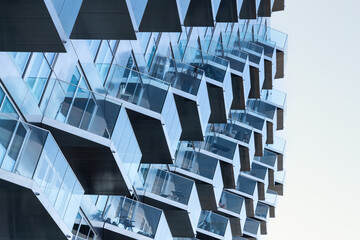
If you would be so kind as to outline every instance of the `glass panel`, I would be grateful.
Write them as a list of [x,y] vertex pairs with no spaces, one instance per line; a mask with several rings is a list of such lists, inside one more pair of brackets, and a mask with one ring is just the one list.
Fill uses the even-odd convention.
[[208,52],[212,54],[225,59],[229,61],[230,65],[231,68],[242,73],[244,72],[246,64],[248,57],[248,53],[244,52],[240,50],[240,47],[234,47],[223,44],[219,43],[221,42],[216,42],[212,41],[211,40]]
[[10,52],[10,54],[13,58],[19,70],[21,75],[22,75],[25,69],[27,63],[30,56],[30,52]]
[[[183,59],[182,59],[184,63],[188,64],[201,69],[205,71],[205,76],[219,82],[224,82],[225,77],[229,64],[230,63],[226,60],[215,56],[199,50],[188,46],[186,49],[180,49],[180,53],[181,52],[185,52]],[[179,46],[179,48],[183,48],[185,47]]]
[[14,167],[21,149],[22,148],[26,133],[26,130],[22,124],[18,124],[18,127],[14,136],[10,147],[7,155],[3,163],[2,168],[8,170],[8,171],[12,171]]
[[285,107],[286,99],[286,93],[284,93],[278,90],[274,89],[271,90],[263,89],[261,93],[261,99],[269,102],[281,108],[283,108]]
[[187,205],[189,200],[190,196],[194,183],[193,181],[188,179],[168,172],[153,168],[151,168],[148,174],[146,181],[144,185],[146,189],[145,191],[149,191],[152,193],[167,199],[181,203]]
[[258,113],[266,116],[267,118],[272,119],[273,119],[276,111],[276,107],[260,100],[250,99],[247,102],[247,107],[252,110]]
[[241,191],[252,196],[254,193],[256,189],[257,183],[256,181],[249,179],[243,176],[239,175],[237,182],[237,187],[236,185],[237,190]]
[[0,167],[2,163],[10,143],[12,137],[16,127],[17,123],[17,121],[13,120],[8,118],[3,115],[0,115]]
[[242,206],[244,204],[245,200],[244,198],[234,194],[224,191],[223,190],[219,204],[219,207],[235,213],[238,214],[242,213],[241,212]]
[[251,136],[252,132],[250,129],[244,128],[238,125],[234,124],[232,124],[229,120],[229,123],[225,124],[213,124],[210,128],[211,131],[223,134],[229,137],[236,139],[245,143],[249,143]]
[[72,230],[72,234],[76,236],[77,233],[80,225],[81,225],[82,217],[79,212],[78,214],[77,212],[77,214]]
[[86,40],[87,43],[91,54],[93,58],[94,59],[95,59],[97,52],[99,48],[99,46],[101,42],[101,40]]
[[214,213],[210,211],[206,211],[202,210],[201,214],[199,219],[198,228],[208,231],[221,236],[224,236],[225,234],[228,223],[228,218],[222,216]]
[[[262,131],[262,130],[264,126],[265,120],[263,119],[250,114],[244,111],[232,111],[231,114],[232,119],[240,122],[255,128]],[[264,117],[266,117],[265,114]]]
[[105,222],[124,229],[147,237],[154,238],[158,227],[159,222],[161,217],[162,211],[153,207],[141,203],[124,197],[115,196],[111,196],[108,203],[106,207],[106,212],[104,216]]
[[187,171],[194,173],[201,176],[212,180],[214,176],[218,162],[218,160],[216,159],[201,153],[193,151],[192,146],[185,142],[182,142],[176,156],[175,166]]
[[138,72],[128,68],[117,65],[112,65],[112,69],[108,79],[106,88],[109,92],[109,95],[113,96],[151,110],[160,113],[164,104],[167,94],[169,88],[169,84],[165,82],[160,80]]
[[205,138],[205,142],[195,142],[196,147],[198,147],[205,150],[224,157],[232,160],[234,156],[237,144],[237,143],[227,140],[221,137],[217,136],[213,133],[209,133]]
[[5,95],[2,89],[0,87],[0,107],[2,103]]
[[28,69],[26,72],[24,79],[27,84],[32,91],[37,100],[39,101],[40,99],[51,71],[51,69],[47,61],[42,53],[33,53],[32,57],[29,64]]
[[97,68],[101,78],[102,82],[104,83],[106,79],[113,57],[113,54],[107,41],[102,41],[100,48],[97,54],[95,63],[96,67]]
[[[68,124],[75,127],[79,128],[106,138],[109,138],[116,122],[121,105],[107,100],[105,96],[89,91],[86,85],[84,79],[77,81],[75,75],[74,75],[71,82],[79,82],[80,86],[72,85],[57,79],[53,79],[50,81],[54,82],[51,95],[46,108],[45,115],[46,116]],[[106,110],[106,115],[104,111],[104,110]]]
[[19,116],[16,111],[12,104],[9,100],[8,97],[5,97],[5,99],[3,103],[3,104],[0,109],[0,113],[6,114],[5,115],[18,120]]
[[154,77],[162,80],[168,83],[173,87],[180,90],[193,95],[197,95],[200,84],[204,74],[204,71],[197,67],[185,64],[183,62],[174,60],[175,59],[168,58],[162,55],[157,54],[154,59],[151,66],[150,75]]

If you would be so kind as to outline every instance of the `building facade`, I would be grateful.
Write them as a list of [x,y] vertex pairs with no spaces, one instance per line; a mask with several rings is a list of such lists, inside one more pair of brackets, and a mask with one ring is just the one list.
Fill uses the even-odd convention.
[[270,27],[271,14],[284,10],[284,0],[25,0],[7,0],[0,3],[0,239],[101,239],[258,239],[267,232],[268,219],[275,217],[277,197],[283,195],[285,140],[278,137],[277,132],[283,130],[287,95],[273,88],[274,82],[283,77],[287,53],[287,35]]

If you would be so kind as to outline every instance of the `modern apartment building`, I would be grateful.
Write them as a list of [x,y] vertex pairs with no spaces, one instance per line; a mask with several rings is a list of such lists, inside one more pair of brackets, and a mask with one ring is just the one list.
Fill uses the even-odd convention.
[[5,0],[0,3],[0,239],[28,240],[87,239],[106,240],[123,239],[258,239],[268,231],[267,226],[269,219],[275,217],[277,197],[283,195],[285,140],[278,137],[277,132],[283,129],[287,95],[273,88],[274,83],[283,77],[286,60],[287,35],[270,27],[271,15],[284,10],[284,0]]

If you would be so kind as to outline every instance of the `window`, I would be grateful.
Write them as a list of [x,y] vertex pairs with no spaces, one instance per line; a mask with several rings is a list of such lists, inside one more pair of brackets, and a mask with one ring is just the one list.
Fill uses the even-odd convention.
[[[40,101],[42,95],[51,72],[51,69],[49,64],[43,53],[33,53],[24,77],[24,80],[32,91],[34,95],[38,102]],[[54,57],[55,56],[48,55],[50,61],[52,62]]]
[[96,234],[94,230],[87,220],[83,215],[82,212],[78,212],[75,222],[75,223],[72,230],[72,234],[74,235],[73,240],[91,240],[95,239]]
[[10,55],[13,57],[14,61],[18,68],[20,72],[21,77],[22,76],[24,72],[29,59],[31,54],[30,52],[10,52]]

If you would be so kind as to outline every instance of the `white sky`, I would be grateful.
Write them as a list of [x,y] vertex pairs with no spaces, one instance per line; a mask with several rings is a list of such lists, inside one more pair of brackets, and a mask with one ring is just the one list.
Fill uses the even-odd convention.
[[360,225],[360,155],[358,151],[360,147],[360,78],[359,74],[360,64],[360,1],[354,0],[286,0],[286,11],[273,13],[271,23],[272,27],[289,33],[288,58],[285,78],[275,82],[275,87],[288,93],[286,124],[287,151],[285,161],[285,167],[287,171],[284,197],[280,197],[276,211],[276,219],[270,219],[268,234],[264,239],[278,240],[315,239],[360,239],[358,232]]

